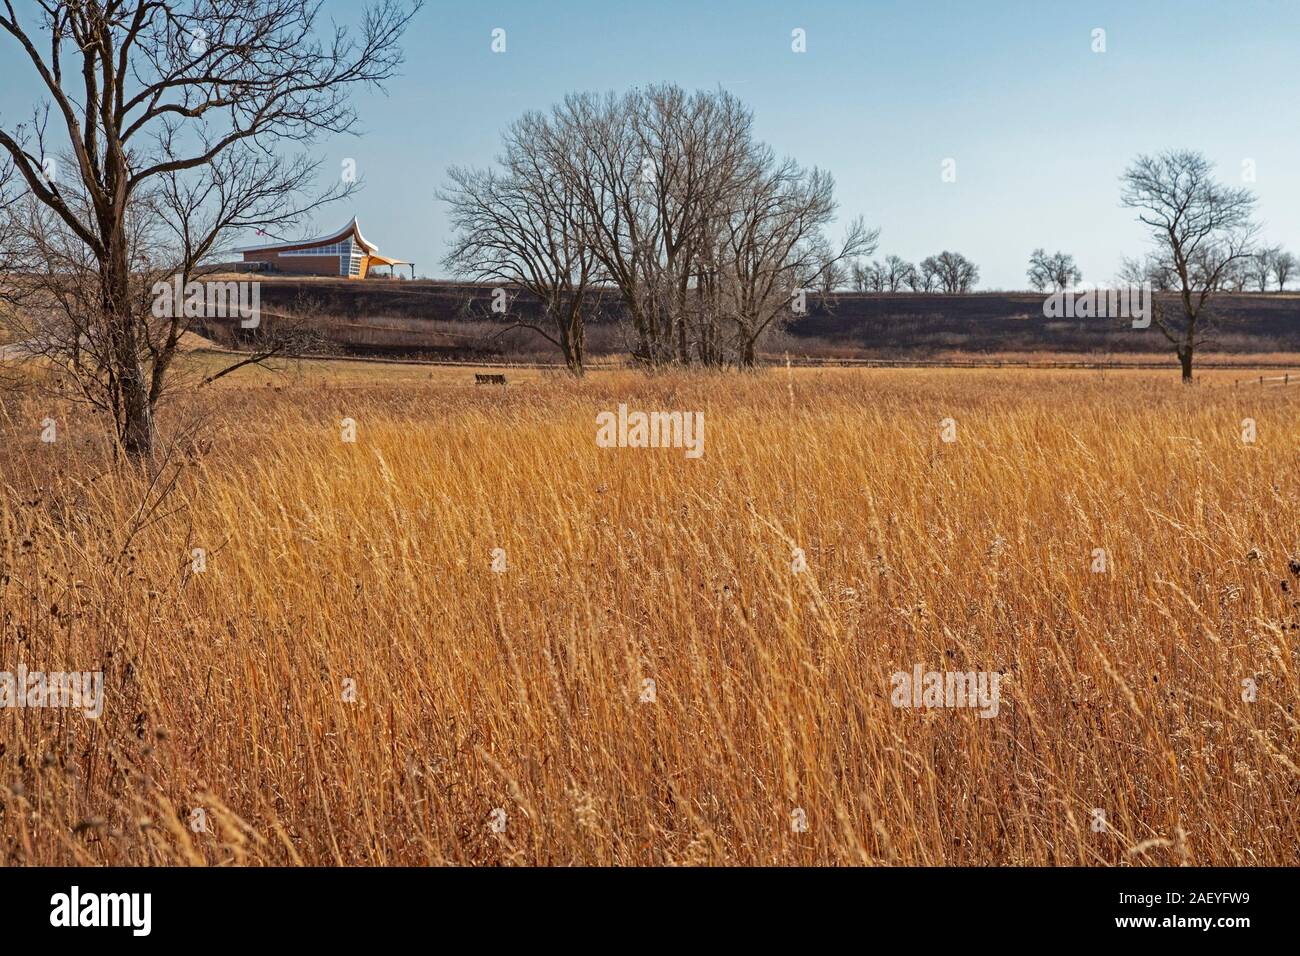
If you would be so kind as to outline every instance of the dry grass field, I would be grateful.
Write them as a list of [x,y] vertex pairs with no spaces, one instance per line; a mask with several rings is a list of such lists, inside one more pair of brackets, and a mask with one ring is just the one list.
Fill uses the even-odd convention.
[[[97,721],[66,709],[0,711],[0,849],[6,864],[826,864],[1271,865],[1300,863],[1300,661],[1300,388],[1231,388],[1232,371],[1183,389],[1174,371],[772,370],[753,375],[596,373],[579,383],[548,372],[512,372],[509,387],[474,387],[472,370],[315,363],[282,377],[242,372],[168,406],[164,432],[189,432],[154,485],[113,466],[95,419],[29,394],[0,402],[0,668],[104,671],[104,713]],[[595,414],[618,406],[705,412],[705,450],[596,448]],[[998,716],[960,709],[892,707],[890,674],[921,668],[1002,673]],[[57,442],[39,440],[45,418],[58,420]],[[356,442],[341,441],[342,418],[356,421]],[[955,421],[956,442],[941,441],[941,420]],[[1256,421],[1256,441],[1242,441],[1244,418]]]

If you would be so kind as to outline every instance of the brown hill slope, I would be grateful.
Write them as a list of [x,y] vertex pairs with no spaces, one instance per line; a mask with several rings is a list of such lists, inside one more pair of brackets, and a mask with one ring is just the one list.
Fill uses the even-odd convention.
[[[1051,319],[1044,316],[1042,294],[989,292],[964,295],[838,293],[825,298],[809,297],[809,314],[773,331],[765,351],[824,357],[904,360],[998,353],[1100,356],[1164,355],[1170,350],[1157,329],[1134,330],[1127,322],[1101,319]],[[436,281],[297,279],[262,277],[262,308],[272,315],[297,314],[316,324],[340,352],[455,358],[532,355],[552,359],[554,349],[537,334],[523,330],[499,334],[510,322],[490,313],[491,285]],[[1229,356],[1300,351],[1300,294],[1246,293],[1219,297],[1214,345],[1207,353]],[[615,306],[595,321],[589,335],[592,355],[613,354],[625,350]],[[224,344],[233,344],[242,333],[218,321],[198,330]],[[511,310],[535,320],[535,309],[526,296],[518,296]],[[1159,297],[1171,310],[1178,307],[1173,297]]]

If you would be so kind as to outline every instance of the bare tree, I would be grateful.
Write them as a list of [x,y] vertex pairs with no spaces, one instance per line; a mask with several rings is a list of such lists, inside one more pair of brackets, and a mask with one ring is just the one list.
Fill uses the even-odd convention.
[[653,364],[666,360],[664,344],[651,297],[643,292],[644,272],[641,260],[654,237],[641,235],[649,227],[648,203],[642,181],[644,167],[627,97],[613,95],[571,94],[551,111],[554,127],[572,132],[577,146],[562,172],[568,186],[579,194],[582,205],[583,244],[596,254],[604,279],[619,291],[636,338],[632,353],[640,360]]
[[1266,292],[1274,273],[1276,259],[1282,252],[1281,247],[1261,247],[1243,260],[1245,270],[1249,277],[1256,285],[1259,292]]
[[[255,283],[229,280],[189,282],[210,279],[211,269],[199,263],[202,253],[189,242],[206,236],[210,223],[206,215],[220,210],[219,202],[204,202],[195,208],[184,204],[185,193],[175,182],[137,195],[129,206],[126,233],[131,274],[121,312],[134,317],[140,365],[148,370],[148,405],[151,411],[174,389],[207,384],[243,367],[321,347],[321,337],[304,316],[262,311]],[[102,269],[92,250],[46,205],[28,193],[9,216],[21,261],[36,264],[15,279],[21,290],[21,304],[7,323],[16,343],[10,350],[20,360],[44,360],[60,373],[37,380],[63,397],[82,402],[114,418],[120,442],[121,406],[117,403],[117,342],[103,308]],[[171,366],[186,331],[198,327],[204,333],[228,320],[232,330],[246,318],[248,330],[229,331],[231,339],[247,346],[242,357],[211,374],[176,375]],[[90,217],[90,201],[75,183],[61,189],[64,203],[81,217]]]
[[674,360],[687,364],[700,343],[692,341],[690,293],[706,249],[713,243],[731,196],[755,173],[749,160],[754,149],[751,112],[726,91],[688,93],[674,85],[652,86],[631,101],[633,124],[641,156],[642,182],[650,198],[651,228],[642,233],[656,238],[642,261],[647,273],[645,286],[654,297],[660,327],[670,329]]
[[[3,310],[6,304],[12,303],[18,293],[14,273],[20,260],[17,254],[16,231],[16,220],[13,212],[18,200],[12,162],[5,154],[0,154],[0,318],[4,317]],[[0,330],[4,330],[4,323],[0,322]]]
[[871,280],[871,273],[874,268],[874,263],[863,263],[854,261],[850,269],[851,288],[856,292],[863,293],[870,290]]
[[913,265],[897,255],[888,255],[884,263],[884,284],[886,291],[893,293],[900,291],[908,282],[909,275],[914,269]]
[[6,360],[12,354],[8,344],[15,339],[21,313],[20,302],[29,288],[19,270],[23,261],[17,238],[17,219],[14,212],[18,199],[12,164],[6,156],[0,154],[0,386],[7,386],[22,381],[22,375]]
[[[153,285],[137,257],[156,267],[150,246],[161,234],[142,219],[161,210],[189,209],[175,265],[185,281],[199,262],[189,256],[218,248],[226,232],[256,223],[291,221],[315,206],[294,196],[308,182],[311,163],[280,158],[275,147],[284,142],[308,143],[315,134],[350,132],[357,120],[348,98],[354,87],[381,84],[395,73],[402,59],[397,42],[419,4],[385,0],[365,12],[357,34],[335,26],[323,39],[316,34],[320,5],[314,0],[104,0],[97,2],[43,2],[32,23],[23,22],[10,0],[3,0],[0,30],[39,77],[70,156],[66,178],[46,140],[46,114],[39,108],[30,125],[0,128],[0,145],[14,162],[32,197],[52,215],[30,237],[66,252],[65,264],[81,262],[94,280],[91,290],[76,278],[77,295],[64,304],[94,310],[77,318],[88,335],[72,334],[71,342],[89,337],[98,350],[95,363],[82,366],[85,376],[93,376],[115,423],[118,442],[131,458],[149,457],[156,437],[154,410],[179,339],[178,326],[150,327],[146,289]],[[68,246],[69,237],[84,247],[84,254]]]
[[885,268],[883,264],[878,261],[869,261],[864,263],[854,263],[851,272],[851,284],[854,291],[866,293],[879,293],[884,289],[885,283],[884,272]]
[[727,311],[735,325],[735,345],[741,366],[754,366],[756,341],[778,316],[788,315],[802,287],[811,287],[826,293],[835,289],[849,262],[874,251],[879,233],[866,227],[860,218],[851,222],[838,246],[832,244],[821,231],[835,217],[834,181],[826,171],[802,169],[790,159],[777,163],[767,149],[756,151],[752,160],[756,167],[726,223],[721,260],[730,294]]
[[633,356],[647,365],[753,363],[757,339],[779,315],[788,314],[795,288],[814,289],[825,295],[853,280],[849,263],[874,247],[874,234],[856,220],[837,246],[822,231],[834,217],[833,182],[827,174],[775,159],[770,149],[753,139],[751,111],[725,91],[690,93],[668,84],[616,95],[572,94],[532,127],[527,144],[546,153],[546,174],[563,181],[567,219],[574,227],[575,248],[592,257],[591,280],[617,291],[634,335]]
[[[1250,283],[1250,275],[1246,261],[1238,260],[1230,265],[1225,271],[1222,282],[1223,288],[1226,292],[1239,293],[1245,292]],[[1172,291],[1173,272],[1167,269],[1169,284],[1161,291]]]
[[907,277],[909,288],[914,293],[927,293],[933,290],[935,282],[935,276],[932,270],[923,263],[919,266],[913,267]]
[[818,292],[823,300],[836,290],[843,287],[848,281],[847,268],[828,242],[818,239],[813,241],[813,249],[803,269],[807,277],[804,284]]
[[[1173,292],[1176,274],[1168,262],[1153,253],[1139,259],[1123,258],[1118,278],[1121,283],[1132,285],[1150,284],[1155,292]],[[1240,284],[1236,291],[1241,291],[1246,281],[1244,271],[1233,268],[1232,273],[1236,276]],[[1234,266],[1240,266],[1239,262]]]
[[921,263],[923,273],[928,274],[940,290],[946,294],[969,293],[978,280],[979,270],[975,264],[959,253],[944,251],[936,256],[929,257]]
[[872,261],[868,269],[866,277],[869,291],[875,293],[882,293],[886,287],[886,266],[878,261]]
[[[701,270],[706,273],[731,201],[757,172],[753,162],[752,114],[726,91],[688,93],[676,86],[662,84],[620,95],[573,94],[552,112],[551,123],[570,132],[576,144],[564,172],[582,202],[586,243],[595,253],[604,278],[618,289],[637,337],[634,356],[651,365],[713,355],[711,309],[699,307]],[[716,277],[703,280],[716,289]],[[693,319],[707,319],[702,326],[693,325]]]
[[524,327],[536,332],[560,349],[568,369],[577,376],[583,375],[585,352],[585,307],[598,274],[595,253],[584,236],[582,196],[564,171],[575,147],[571,129],[555,127],[545,116],[531,112],[512,125],[506,135],[500,171],[453,168],[448,172],[452,186],[439,195],[447,203],[456,237],[444,262],[453,272],[480,280],[505,282],[528,292],[539,302],[547,327],[517,317],[511,328]]
[[1287,283],[1296,270],[1298,265],[1296,257],[1291,253],[1277,246],[1272,263],[1273,273],[1278,285],[1278,291],[1284,291]]
[[1049,289],[1056,291],[1063,291],[1083,279],[1072,255],[1059,251],[1048,255],[1040,246],[1031,253],[1027,275],[1033,289],[1040,292]]
[[900,290],[904,287],[911,291],[916,292],[919,281],[918,269],[914,264],[908,262],[901,278]]
[[1153,321],[1174,348],[1180,361],[1182,382],[1191,384],[1195,352],[1206,342],[1213,315],[1211,308],[1214,295],[1224,289],[1234,264],[1249,256],[1257,228],[1251,219],[1256,199],[1248,189],[1226,187],[1214,180],[1212,164],[1198,152],[1177,149],[1154,156],[1140,155],[1122,176],[1122,205],[1139,210],[1139,220],[1149,227],[1157,258],[1173,270],[1182,315],[1173,315],[1158,301],[1152,303]]

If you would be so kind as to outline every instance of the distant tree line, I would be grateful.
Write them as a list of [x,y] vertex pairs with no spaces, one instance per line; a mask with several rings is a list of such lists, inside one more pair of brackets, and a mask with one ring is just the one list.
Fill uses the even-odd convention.
[[1296,273],[1298,264],[1295,255],[1276,245],[1258,249],[1248,258],[1235,263],[1229,275],[1232,291],[1269,291],[1270,285],[1275,285],[1276,291],[1283,291],[1290,280]]
[[[584,317],[606,290],[616,289],[634,332],[633,355],[646,364],[754,365],[757,340],[778,319],[800,313],[803,292],[829,293],[847,287],[862,293],[970,293],[979,279],[979,268],[961,253],[946,250],[914,264],[896,255],[870,261],[880,234],[856,218],[837,245],[824,231],[834,216],[833,181],[825,172],[780,159],[752,137],[752,113],[726,92],[688,94],[676,86],[656,86],[618,96],[571,95],[546,114],[528,113],[508,130],[498,167],[484,170],[453,168],[443,195],[457,236],[445,263],[460,274],[521,286],[543,304],[543,323],[515,322],[536,330],[560,347],[571,370],[582,373]],[[1191,382],[1194,356],[1209,340],[1220,292],[1284,287],[1300,269],[1295,256],[1279,247],[1258,247],[1252,192],[1219,183],[1204,155],[1186,149],[1139,156],[1123,174],[1121,200],[1149,230],[1152,246],[1146,256],[1123,260],[1120,282],[1144,283],[1171,296],[1152,302],[1152,324],[1175,349],[1184,382]],[[1073,255],[1040,247],[1032,251],[1026,278],[1036,291],[1063,291],[1083,280]]]
[[884,260],[853,264],[850,270],[851,287],[854,291],[874,293],[896,293],[901,292],[959,294],[971,292],[978,280],[979,270],[976,265],[960,253],[945,251],[914,264],[894,255],[889,255]]
[[[1277,245],[1257,249],[1232,261],[1222,272],[1219,291],[1236,293],[1251,292],[1285,291],[1286,287],[1297,275],[1300,264],[1295,255]],[[1178,290],[1179,278],[1174,265],[1158,253],[1153,253],[1143,258],[1124,260],[1120,278],[1132,281],[1149,281],[1154,291],[1173,292]]]

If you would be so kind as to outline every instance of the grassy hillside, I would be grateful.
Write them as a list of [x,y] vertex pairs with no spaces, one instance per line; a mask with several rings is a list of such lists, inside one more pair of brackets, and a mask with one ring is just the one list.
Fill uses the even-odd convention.
[[[964,295],[838,293],[823,300],[810,296],[808,315],[772,331],[764,345],[766,354],[839,358],[916,360],[999,354],[1082,356],[1116,359],[1145,355],[1162,359],[1170,353],[1157,329],[1133,330],[1127,323],[1108,320],[1054,320],[1043,317],[1043,296],[1025,293],[983,293]],[[307,315],[342,352],[451,358],[555,358],[554,349],[537,334],[522,329],[500,335],[507,322],[490,312],[490,287],[464,283],[389,280],[347,281],[263,277],[263,306],[273,312]],[[1235,356],[1300,351],[1300,294],[1239,294],[1220,298],[1217,342],[1204,355]],[[592,321],[589,346],[593,356],[619,354],[627,348],[616,303]],[[235,329],[216,323],[207,330],[216,340],[233,344]],[[538,317],[527,296],[519,296],[512,308],[531,322]]]

